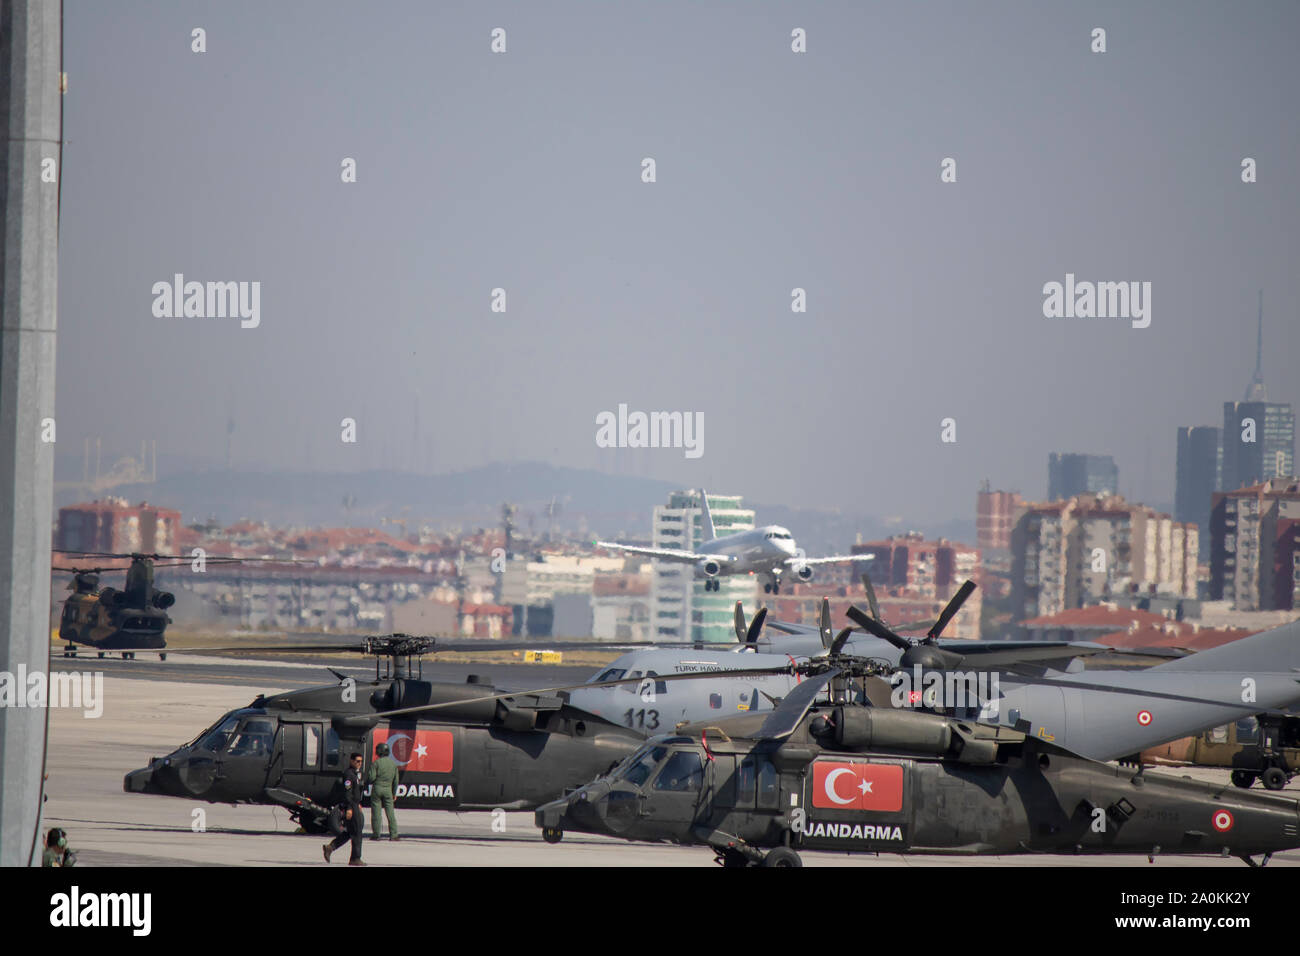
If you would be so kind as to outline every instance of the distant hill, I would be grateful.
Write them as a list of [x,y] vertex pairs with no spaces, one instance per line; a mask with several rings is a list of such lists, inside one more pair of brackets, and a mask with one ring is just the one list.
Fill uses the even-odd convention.
[[[383,518],[404,518],[412,528],[423,522],[466,528],[499,525],[501,504],[508,501],[517,507],[515,522],[522,532],[545,533],[551,500],[557,502],[556,531],[609,536],[649,536],[651,509],[680,487],[678,483],[526,462],[489,465],[450,474],[428,476],[386,471],[350,473],[267,473],[215,470],[195,470],[163,476],[154,484],[123,485],[109,492],[133,502],[143,501],[180,510],[186,524],[212,517],[225,525],[244,518],[285,526],[378,526]],[[760,523],[787,525],[810,555],[848,548],[859,534],[866,540],[910,528],[973,543],[974,520],[890,522],[868,514],[846,514],[748,501]],[[56,504],[63,506],[85,498],[72,491],[60,490]]]

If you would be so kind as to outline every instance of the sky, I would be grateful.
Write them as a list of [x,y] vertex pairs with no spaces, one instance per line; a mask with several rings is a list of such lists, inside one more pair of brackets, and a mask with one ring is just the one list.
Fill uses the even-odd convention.
[[[492,462],[535,461],[664,479],[766,502],[883,514],[969,516],[979,480],[1042,498],[1050,451],[1114,454],[1127,497],[1172,502],[1177,425],[1221,424],[1223,401],[1241,399],[1254,371],[1256,290],[1264,289],[1264,376],[1271,400],[1299,403],[1300,238],[1299,7],[1296,3],[751,3],[66,2],[57,405],[60,447],[79,462],[84,437],[100,437],[106,457],[156,439],[160,472],[204,464],[238,469],[447,473]],[[259,325],[243,329],[239,318],[157,317],[153,287],[179,272],[189,281],[260,282]],[[596,417],[620,406],[703,416],[703,450],[601,448]],[[1150,320],[1045,317],[1043,285],[1081,280],[1150,282]],[[1243,158],[1256,160],[1257,182],[1242,183]],[[793,289],[805,289],[807,312],[791,311]],[[791,51],[793,30],[806,31],[806,53]],[[956,182],[941,182],[943,160],[955,160]],[[1105,29],[1106,52],[1092,52],[1094,28]],[[356,182],[343,182],[343,160],[356,160]],[[505,312],[493,312],[493,289],[505,289]],[[655,160],[655,182],[643,182],[643,159]]]

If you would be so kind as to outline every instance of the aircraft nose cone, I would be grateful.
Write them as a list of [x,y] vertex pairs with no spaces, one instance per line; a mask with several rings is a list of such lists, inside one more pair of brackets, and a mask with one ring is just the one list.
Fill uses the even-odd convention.
[[150,787],[152,783],[153,772],[151,768],[144,768],[128,772],[124,778],[124,791],[128,793],[146,793],[151,792]]

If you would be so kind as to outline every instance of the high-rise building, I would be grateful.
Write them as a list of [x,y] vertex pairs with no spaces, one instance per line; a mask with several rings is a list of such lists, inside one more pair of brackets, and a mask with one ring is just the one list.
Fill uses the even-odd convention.
[[1300,606],[1300,479],[1274,479],[1250,487],[1214,494],[1211,518],[1211,599],[1231,601],[1237,611],[1260,611],[1293,609]]
[[1011,545],[1011,533],[1015,523],[1017,510],[1024,504],[1018,492],[992,491],[986,479],[977,491],[976,544],[980,550],[1009,550]]
[[1127,503],[1122,497],[1095,495],[1027,506],[1023,508],[1012,535],[1012,598],[1014,619],[1019,620],[1058,613],[1066,609],[1089,606],[1126,594],[1167,594],[1196,597],[1199,532],[1194,524],[1178,522],[1143,505]]
[[[756,592],[756,577],[748,575],[723,575],[718,577],[719,591],[705,591],[703,579],[696,580],[694,564],[655,562],[651,587],[651,611],[652,641],[734,642],[734,606],[737,599],[752,605]],[[692,489],[671,493],[666,506],[656,506],[653,513],[653,546],[680,549],[698,549],[705,539],[706,532],[699,491]],[[755,512],[741,507],[742,496],[708,495],[714,526],[719,537],[754,528]]]
[[1221,490],[1230,491],[1262,483],[1274,478],[1286,477],[1295,473],[1295,416],[1290,403],[1269,402],[1262,376],[1262,295],[1261,291],[1257,327],[1257,361],[1254,375],[1242,402],[1224,402]]
[[1058,501],[1079,495],[1099,494],[1104,495],[1118,494],[1118,469],[1112,456],[1069,453],[1050,453],[1049,461],[1048,500]]
[[1220,429],[1213,426],[1192,426],[1178,428],[1175,505],[1175,517],[1178,522],[1197,524],[1202,557],[1207,557],[1210,538],[1209,521],[1212,494],[1221,488],[1222,451],[1220,441]]

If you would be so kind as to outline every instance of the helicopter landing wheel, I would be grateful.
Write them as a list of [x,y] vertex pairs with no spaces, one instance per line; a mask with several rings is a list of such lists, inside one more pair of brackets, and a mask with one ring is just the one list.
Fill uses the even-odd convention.
[[122,657],[123,660],[134,660],[135,656],[134,652],[123,652]]
[[167,657],[167,653],[163,652],[159,654],[159,660],[161,661],[165,661]]
[[1249,789],[1255,781],[1256,775],[1248,771],[1242,770],[1233,770],[1231,774],[1231,782],[1236,786],[1243,789]]
[[1263,772],[1260,776],[1261,781],[1266,789],[1275,791],[1282,790],[1285,786],[1287,782],[1287,776],[1284,770],[1278,767],[1270,767]]
[[728,848],[721,851],[717,858],[718,863],[725,868],[743,868],[751,866],[751,862],[744,854],[737,850]]
[[766,854],[761,865],[766,868],[784,867],[789,868],[802,867],[802,861],[798,853],[788,847],[777,847]]
[[105,652],[101,651],[97,655],[99,659],[103,659],[105,656]]
[[542,836],[545,842],[549,844],[556,844],[560,843],[563,837],[563,831],[555,828],[542,828]]

